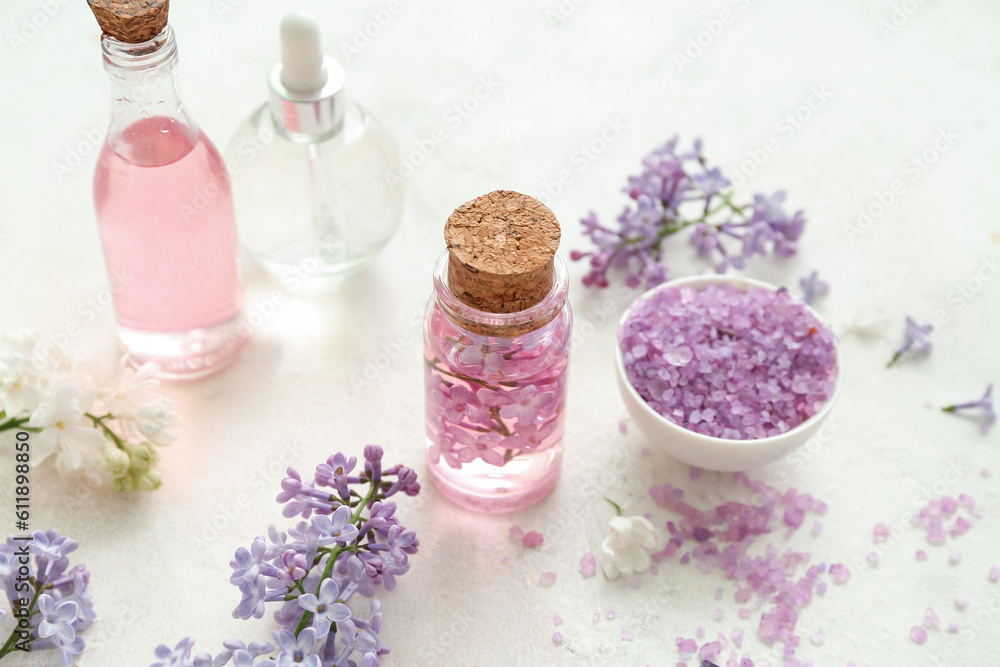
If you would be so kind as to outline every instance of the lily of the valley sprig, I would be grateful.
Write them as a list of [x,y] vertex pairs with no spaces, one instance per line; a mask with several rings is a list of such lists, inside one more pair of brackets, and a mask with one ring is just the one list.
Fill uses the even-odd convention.
[[146,365],[136,370],[129,367],[123,358],[115,382],[108,384],[93,383],[88,374],[79,371],[79,364],[68,357],[43,354],[38,336],[24,332],[3,335],[0,348],[0,432],[28,431],[35,434],[31,440],[32,466],[51,461],[62,478],[81,472],[106,478],[116,491],[159,489],[162,479],[156,467],[159,456],[156,448],[168,445],[178,437],[175,431],[180,421],[171,401],[152,392],[159,382],[152,377],[153,366]]

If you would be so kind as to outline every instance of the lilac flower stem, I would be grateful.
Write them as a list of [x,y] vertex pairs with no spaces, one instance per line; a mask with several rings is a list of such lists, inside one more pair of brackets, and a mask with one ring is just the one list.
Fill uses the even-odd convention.
[[[319,596],[323,584],[331,575],[337,559],[340,554],[351,549],[350,547],[345,547],[337,546],[331,550],[325,567],[314,594]],[[362,513],[376,495],[380,484],[374,482],[370,484],[369,489],[364,498],[360,501],[351,517],[351,523],[356,525],[359,521]],[[305,611],[294,631],[296,638],[307,627],[311,621],[313,616],[312,612]],[[331,634],[335,632],[335,629],[331,629]]]
[[125,444],[121,438],[108,426],[104,422],[105,419],[114,418],[110,413],[100,417],[98,417],[89,413],[85,413],[85,416],[91,420],[95,426],[100,428],[109,439],[111,439],[118,449],[125,450]]
[[[481,385],[486,388],[495,390],[496,387],[482,380],[470,377],[464,374],[452,371],[439,365],[441,361],[436,358],[425,361],[431,368],[440,373],[463,381]],[[499,382],[498,385],[509,387],[517,387],[516,382]]]
[[[41,428],[33,428],[21,426],[29,421],[30,417],[26,417],[19,419],[12,419],[0,425],[0,431],[2,431],[16,428],[20,428],[23,430],[34,432],[40,432]],[[5,413],[2,417],[6,417]]]
[[[16,650],[16,646],[19,636],[17,627],[16,626],[5,643],[0,649],[0,659]],[[35,608],[37,601],[43,590],[44,586],[36,582],[35,585],[35,592],[29,605],[27,618],[30,619],[36,612]]]
[[622,516],[622,511],[620,505],[608,498],[604,496],[604,500],[605,500],[615,508],[617,516]]

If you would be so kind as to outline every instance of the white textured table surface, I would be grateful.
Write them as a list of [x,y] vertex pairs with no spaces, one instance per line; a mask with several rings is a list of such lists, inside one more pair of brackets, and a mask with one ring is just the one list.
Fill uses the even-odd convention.
[[[1000,6],[993,0],[909,1],[894,20],[891,2],[805,3],[781,0],[694,3],[596,0],[400,3],[401,11],[346,65],[351,92],[389,126],[406,154],[440,127],[447,137],[411,176],[401,230],[373,266],[339,294],[288,299],[257,331],[238,366],[200,383],[165,387],[185,417],[182,439],[163,454],[164,487],[157,493],[124,496],[60,486],[52,471],[36,475],[34,527],[53,527],[80,540],[76,559],[90,566],[99,622],[87,632],[81,667],[148,666],[156,644],[195,634],[200,649],[217,651],[224,637],[265,638],[273,623],[232,620],[239,593],[228,582],[231,553],[282,516],[273,499],[285,465],[309,469],[335,450],[359,451],[367,441],[384,445],[388,459],[425,471],[419,314],[425,302],[444,220],[455,205],[503,187],[538,195],[565,170],[571,181],[550,204],[564,224],[563,253],[582,245],[577,220],[590,208],[609,218],[624,204],[619,189],[645,153],[673,134],[704,137],[707,156],[730,170],[769,141],[773,150],[742,191],[785,189],[810,218],[799,256],[784,262],[752,261],[745,274],[784,285],[817,268],[833,285],[820,310],[835,326],[864,309],[882,307],[893,319],[886,338],[842,340],[846,386],[834,414],[835,434],[801,466],[779,461],[751,476],[810,492],[831,506],[819,538],[801,530],[787,545],[813,553],[815,562],[847,562],[855,574],[846,586],[833,586],[800,615],[801,656],[819,665],[982,665],[995,663],[1000,587],[987,581],[986,572],[1000,557],[1000,492],[979,470],[998,464],[999,429],[984,437],[973,423],[926,407],[977,397],[989,381],[1000,381],[1000,278],[984,281],[968,301],[955,293],[1000,254],[997,150],[1000,140]],[[590,294],[578,284],[582,267],[575,264],[572,300],[582,341],[573,352],[564,474],[553,496],[531,510],[508,516],[477,516],[455,508],[430,489],[400,510],[423,544],[396,591],[383,598],[390,665],[673,665],[675,636],[743,626],[751,656],[764,652],[751,622],[737,622],[731,597],[717,605],[711,594],[724,579],[667,562],[639,588],[579,575],[579,557],[600,545],[609,515],[602,494],[615,498],[631,513],[652,512],[660,528],[668,516],[649,499],[648,486],[672,481],[704,508],[744,496],[729,475],[706,474],[690,482],[687,467],[656,453],[644,459],[642,434],[617,432],[624,411],[612,376],[613,322],[633,296],[620,290]],[[89,191],[96,149],[89,143],[110,109],[95,23],[82,0],[7,0],[0,11],[0,128],[0,261],[5,281],[0,327],[58,331],[75,322],[82,327],[73,347],[115,361],[111,310],[85,323],[76,308],[106,286]],[[219,146],[265,94],[264,74],[277,55],[276,25],[284,11],[301,5],[321,16],[330,52],[386,6],[383,2],[176,1],[171,14],[180,48],[182,89],[188,107]],[[918,529],[908,529],[873,568],[856,569],[876,522],[897,523],[935,483],[949,494],[970,493],[988,515],[954,544],[965,556],[957,567],[947,563],[948,547],[929,547]],[[929,320],[940,309],[947,315],[929,358],[884,369],[907,315]],[[963,628],[956,636],[935,630],[924,647],[906,638],[928,605]],[[897,179],[904,193],[861,234],[850,239],[845,229]],[[682,69],[673,57],[725,10],[730,22]],[[447,110],[474,93],[485,76],[494,89],[462,123],[447,122]],[[507,538],[513,523],[545,533],[544,547],[527,551]],[[580,159],[579,147],[601,136],[609,123],[622,129],[593,161]],[[703,270],[684,241],[671,252],[674,276]],[[924,171],[907,161],[932,149],[940,132],[956,136]],[[252,269],[247,277],[250,307],[275,287]],[[57,664],[55,654],[10,658],[11,665]],[[385,367],[364,387],[351,384],[376,360]],[[86,154],[60,178],[53,167],[75,151]],[[562,647],[552,643],[554,613],[564,618]],[[0,509],[12,505],[12,483],[0,485]],[[542,570],[559,574],[551,589],[537,585]],[[973,599],[964,613],[951,602],[957,592]],[[591,615],[611,609],[618,617],[593,623]],[[808,642],[810,632],[827,636],[822,648]],[[723,624],[710,619],[716,605],[727,612]],[[925,564],[913,558],[921,546],[932,554]],[[80,491],[86,498],[67,505],[64,495]],[[34,35],[24,20],[45,23]],[[799,109],[802,123],[784,120]]]

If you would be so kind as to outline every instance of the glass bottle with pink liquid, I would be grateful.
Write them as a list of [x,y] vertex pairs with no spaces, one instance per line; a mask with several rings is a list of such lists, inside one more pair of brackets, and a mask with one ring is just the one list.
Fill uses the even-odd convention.
[[243,292],[230,182],[219,152],[184,109],[178,92],[176,69],[178,60],[174,36],[169,26],[143,41],[134,42],[134,33],[110,31],[102,21],[104,66],[111,80],[113,109],[110,128],[96,167],[93,186],[96,215],[108,275],[124,286],[113,295],[120,342],[134,364],[156,362],[162,378],[195,378],[215,371],[232,361],[244,339],[239,332]]
[[465,507],[486,512],[512,511],[532,505],[547,496],[557,484],[561,463],[572,316],[567,298],[568,281],[566,267],[555,253],[559,237],[558,224],[550,211],[538,201],[515,192],[497,191],[461,206],[450,218],[445,234],[449,248],[438,258],[433,275],[434,291],[425,314],[426,424],[428,464],[432,479],[444,496]]

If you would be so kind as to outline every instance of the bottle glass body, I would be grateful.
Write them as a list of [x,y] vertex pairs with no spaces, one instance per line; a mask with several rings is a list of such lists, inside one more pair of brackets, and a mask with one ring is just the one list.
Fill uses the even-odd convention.
[[464,507],[487,512],[510,511],[530,506],[548,495],[554,488],[560,472],[572,318],[567,296],[567,271],[557,256],[552,290],[539,304],[518,313],[500,314],[481,312],[461,302],[449,289],[447,275],[449,256],[447,250],[438,261],[434,273],[435,292],[426,309],[424,332],[425,344],[426,424],[428,464],[433,481],[445,496]]
[[162,377],[191,378],[211,373],[232,361],[243,339],[237,335],[244,296],[230,186],[225,167],[217,150],[184,111],[178,94],[176,76],[177,53],[172,31],[168,26],[156,39],[140,44],[126,44],[106,36],[102,41],[105,68],[112,82],[112,121],[96,167],[93,186],[95,209],[122,344],[134,363],[156,362]]
[[265,103],[236,132],[225,153],[232,179],[241,241],[248,251],[262,266],[293,290],[310,291],[325,289],[361,267],[387,244],[398,223],[402,208],[403,186],[398,182],[388,183],[386,174],[397,175],[400,156],[391,137],[365,109],[347,100],[342,120],[332,132],[315,136],[288,131]]

